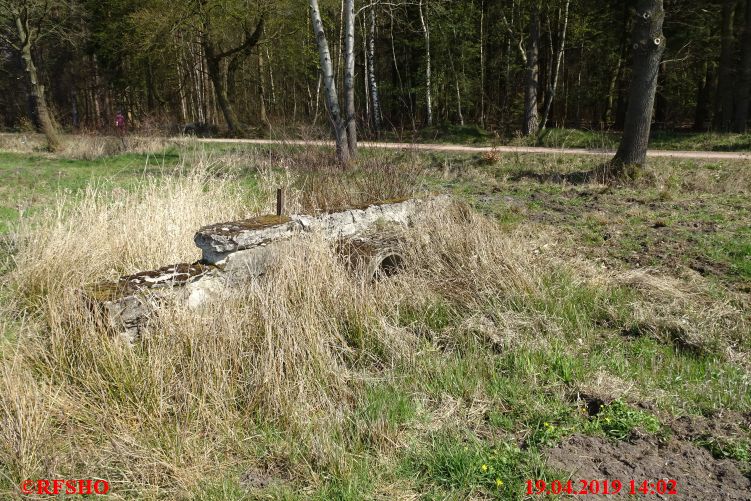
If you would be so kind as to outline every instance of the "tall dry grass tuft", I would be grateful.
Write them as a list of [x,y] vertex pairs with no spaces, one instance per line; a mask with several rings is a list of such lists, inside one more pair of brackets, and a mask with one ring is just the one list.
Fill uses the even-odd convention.
[[241,217],[256,213],[262,202],[238,189],[228,180],[211,176],[205,168],[206,163],[200,163],[170,179],[145,178],[128,192],[120,188],[110,189],[100,186],[91,186],[80,197],[62,193],[56,205],[31,221],[26,221],[16,229],[15,269],[8,277],[19,296],[33,302],[49,297],[58,297],[68,288],[178,262],[192,262],[201,257],[192,240],[195,230],[205,224]]
[[171,355],[171,367],[179,367],[180,379],[170,378],[164,388],[178,388],[176,394],[202,398],[211,412],[246,414],[249,410],[286,424],[300,423],[317,414],[330,413],[349,394],[346,384],[349,374],[342,357],[344,349],[341,318],[347,314],[348,302],[360,303],[362,297],[326,243],[318,239],[288,243],[264,280],[249,285],[245,290],[231,293],[196,314],[177,307],[162,318],[159,329],[145,342],[149,357],[158,359]]
[[361,205],[377,201],[405,199],[426,193],[425,170],[423,165],[415,155],[396,162],[392,154],[373,153],[359,160],[356,168],[343,172],[337,167],[330,166],[317,169],[303,169],[299,175],[301,182],[302,208],[307,211],[327,210]]
[[445,210],[430,214],[418,222],[410,234],[411,238],[405,250],[413,267],[420,271],[429,288],[440,292],[442,296],[466,308],[472,309],[502,296],[507,298],[530,295],[539,292],[540,270],[532,252],[534,246],[533,242],[519,233],[506,234],[491,220],[473,211],[469,206],[457,203]]
[[58,423],[59,411],[55,405],[58,401],[55,394],[36,380],[32,374],[23,367],[14,366],[11,362],[0,367],[0,464],[4,465],[5,473],[17,479],[33,478],[48,471],[54,458],[49,454],[49,449],[54,446],[53,440],[58,433]]
[[0,149],[7,152],[20,153],[29,153],[42,151],[46,145],[45,140],[43,135],[31,132],[23,132],[18,134],[4,133],[0,133]]
[[[94,160],[114,155],[128,153],[157,154],[162,152],[171,145],[173,141],[167,138],[156,135],[129,135],[122,139],[114,136],[94,134],[63,135],[64,141],[63,149],[56,155],[71,159],[84,160]],[[9,134],[0,134],[0,150],[18,153],[34,153],[48,155],[45,151],[46,141],[43,135],[32,132],[31,133]],[[182,144],[188,140],[181,140]]]
[[153,136],[141,136],[131,135],[121,138],[110,136],[84,134],[86,135],[76,135],[74,139],[70,138],[66,141],[63,149],[60,153],[63,157],[82,160],[94,160],[114,155],[128,153],[155,154],[162,152],[170,145],[170,141],[165,137]]
[[253,151],[255,165],[263,180],[260,186],[275,187],[289,186],[294,188],[290,193],[289,208],[290,212],[313,213],[322,210],[341,209],[373,202],[408,198],[426,192],[426,170],[423,162],[418,155],[374,151],[364,152],[353,166],[344,171],[328,148],[302,148],[293,147],[288,150],[272,149],[265,151],[261,149]]
[[[329,244],[313,236],[289,241],[266,277],[195,312],[176,304],[165,304],[155,326],[141,344],[131,349],[112,341],[74,291],[83,284],[124,273],[198,257],[191,238],[199,225],[242,215],[247,200],[224,181],[195,170],[167,181],[145,180],[131,191],[113,195],[92,187],[79,201],[63,200],[37,224],[20,228],[14,268],[7,285],[34,306],[30,320],[22,327],[14,371],[2,373],[4,386],[18,388],[24,377],[45,390],[22,393],[33,401],[16,404],[20,390],[6,392],[1,409],[11,425],[1,439],[9,476],[16,482],[29,472],[45,468],[58,475],[78,473],[106,478],[119,486],[119,491],[143,497],[166,488],[172,493],[192,489],[203,476],[222,476],[222,468],[240,459],[245,462],[253,459],[246,442],[261,421],[300,437],[306,444],[310,461],[321,467],[337,468],[346,444],[337,439],[349,425],[345,415],[358,402],[363,382],[416,356],[420,334],[400,328],[403,307],[417,308],[439,296],[463,306],[491,302],[496,295],[525,295],[536,288],[523,248],[488,221],[462,207],[435,214],[409,231],[404,246],[410,270],[393,280],[371,283],[351,274]],[[50,451],[18,434],[32,424],[38,429],[64,429],[57,452]],[[46,403],[52,393],[65,411],[52,423]],[[265,193],[287,178],[263,178],[260,193]]]
[[613,316],[623,324],[625,329],[636,335],[651,335],[684,349],[699,352],[724,354],[732,357],[738,351],[746,351],[750,348],[748,334],[751,330],[751,318],[748,314],[746,301],[742,297],[734,298],[730,294],[722,301],[707,292],[708,286],[703,280],[697,283],[657,274],[647,269],[640,269],[617,273],[611,278],[613,285],[627,286],[640,294],[625,318],[617,314]]

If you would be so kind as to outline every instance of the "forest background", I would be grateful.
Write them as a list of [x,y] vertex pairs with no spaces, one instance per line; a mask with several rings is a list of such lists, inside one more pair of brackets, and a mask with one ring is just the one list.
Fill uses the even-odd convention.
[[[115,114],[122,109],[132,130],[256,137],[278,134],[308,137],[329,134],[324,85],[307,2],[284,0],[195,0],[176,2],[161,0],[24,0],[26,16],[21,24],[14,22],[10,0],[0,2],[5,22],[0,37],[0,127],[10,132],[38,129],[47,111],[40,113],[39,104],[48,105],[50,119],[66,131],[113,132]],[[361,137],[380,137],[384,131],[402,137],[418,135],[464,142],[486,139],[488,130],[503,140],[552,128],[573,128],[600,131],[621,130],[626,116],[633,47],[630,43],[635,0],[440,0],[376,1],[355,4],[355,65],[356,117]],[[746,0],[665,0],[664,34],[668,45],[661,62],[654,114],[655,130],[747,131],[751,82],[751,2]],[[331,50],[334,71],[340,82],[345,71],[345,2],[321,0],[320,7]],[[538,112],[535,124],[525,112],[525,95],[533,85]],[[19,42],[18,30],[28,25],[28,47]],[[26,55],[34,62],[33,86]]]

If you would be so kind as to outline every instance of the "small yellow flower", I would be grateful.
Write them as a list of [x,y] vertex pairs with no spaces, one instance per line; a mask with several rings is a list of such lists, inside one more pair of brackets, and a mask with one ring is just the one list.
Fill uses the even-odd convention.
[[606,417],[605,420],[606,423],[610,423],[611,422],[611,418],[610,417]]
[[483,464],[481,467],[481,468],[483,472],[487,472],[488,471],[488,467],[487,464]]
[[547,422],[545,422],[544,425],[546,427],[550,427],[550,424]]
[[500,488],[503,486],[503,482],[500,478],[496,478],[495,482],[497,487]]

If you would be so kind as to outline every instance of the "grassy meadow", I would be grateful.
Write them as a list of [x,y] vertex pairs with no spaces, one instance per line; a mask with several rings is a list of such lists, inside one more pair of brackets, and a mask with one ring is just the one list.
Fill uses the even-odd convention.
[[[182,500],[541,499],[524,493],[527,479],[566,479],[569,475],[546,462],[547,450],[572,435],[598,436],[616,443],[638,436],[659,442],[680,438],[751,475],[751,432],[746,426],[678,436],[681,419],[751,422],[751,169],[745,162],[654,159],[640,178],[620,186],[566,183],[564,174],[595,168],[599,160],[592,157],[363,151],[354,169],[342,173],[328,149],[143,141],[123,147],[106,139],[86,138],[59,155],[45,154],[19,136],[5,136],[0,155],[0,499],[22,499],[18,486],[28,478],[101,478],[111,482],[110,499],[178,499]],[[352,277],[329,246],[320,240],[292,241],[264,279],[197,313],[167,304],[152,332],[133,348],[120,345],[99,329],[78,293],[81,286],[168,264],[194,261],[201,256],[191,237],[200,225],[270,213],[277,187],[285,187],[290,212],[431,193],[453,193],[458,203],[407,230],[403,246],[407,270],[390,279],[366,285]]]

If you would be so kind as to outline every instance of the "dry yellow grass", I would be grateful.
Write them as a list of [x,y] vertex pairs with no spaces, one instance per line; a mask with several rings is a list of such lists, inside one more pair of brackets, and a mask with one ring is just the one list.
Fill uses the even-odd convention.
[[[418,309],[433,297],[444,294],[470,307],[500,294],[528,294],[537,275],[519,241],[502,234],[494,225],[461,206],[422,222],[409,233],[404,247],[410,273],[372,286],[352,276],[326,243],[312,236],[290,242],[265,279],[197,312],[165,306],[158,324],[139,347],[131,350],[113,342],[101,331],[76,292],[79,286],[123,273],[198,258],[191,235],[199,225],[258,212],[261,202],[253,209],[226,183],[194,170],[169,182],[146,181],[134,190],[115,197],[91,188],[77,204],[61,199],[59,207],[18,230],[15,267],[6,284],[19,297],[10,313],[29,315],[14,352],[6,357],[2,383],[14,391],[3,392],[2,407],[7,423],[1,458],[13,480],[86,471],[148,496],[160,488],[191,489],[200,478],[243,453],[244,440],[237,436],[239,425],[258,415],[308,439],[314,456],[324,463],[337,464],[342,452],[329,431],[343,426],[342,417],[357,396],[362,367],[385,369],[415,355],[418,338],[395,327],[402,308]],[[262,178],[267,192],[284,180],[269,170]],[[32,424],[35,431],[30,437],[23,434]],[[291,193],[293,204],[303,196]]]
[[[82,134],[73,136],[63,136],[63,149],[54,156],[73,159],[92,160],[123,153],[160,153],[172,143],[164,136],[146,134],[128,136],[123,139],[113,136]],[[0,150],[15,153],[34,153],[53,156],[46,152],[46,141],[43,135],[35,133],[27,133],[23,134],[0,134]],[[185,139],[182,143],[189,143],[190,139]]]
[[21,296],[31,299],[53,298],[72,286],[104,279],[114,279],[121,275],[179,262],[192,262],[200,258],[200,253],[191,240],[196,229],[204,224],[246,216],[258,212],[260,206],[268,201],[254,199],[231,187],[229,181],[212,178],[207,172],[192,170],[168,182],[148,177],[130,193],[122,189],[106,190],[93,185],[74,201],[65,193],[60,196],[55,207],[46,209],[38,219],[22,221],[15,235],[15,271],[11,278]]
[[[450,354],[478,345],[505,351],[588,335],[584,320],[566,318],[566,306],[582,299],[571,292],[593,295],[602,315],[619,326],[638,324],[659,330],[662,321],[676,322],[699,303],[684,286],[641,273],[621,275],[592,267],[583,272],[580,263],[546,247],[554,239],[533,227],[506,233],[496,223],[460,204],[426,218],[405,233],[403,249],[408,271],[389,280],[371,284],[351,275],[330,246],[313,235],[289,241],[266,277],[195,312],[167,303],[150,333],[133,349],[115,343],[98,325],[76,291],[83,285],[126,273],[198,258],[192,233],[203,224],[264,213],[277,186],[287,186],[290,211],[344,201],[363,195],[336,184],[316,186],[314,193],[294,190],[296,173],[261,166],[256,199],[211,173],[211,158],[201,156],[192,170],[165,181],[146,180],[133,190],[112,195],[92,187],[78,202],[61,199],[58,206],[18,229],[13,271],[5,278],[4,289],[16,298],[2,307],[15,322],[19,341],[3,348],[0,370],[0,467],[6,486],[18,486],[24,478],[105,478],[113,484],[113,499],[132,498],[149,499],[186,497],[207,480],[221,479],[240,465],[256,464],[274,468],[281,478],[300,479],[310,491],[327,482],[321,471],[349,475],[352,467],[350,446],[362,442],[385,453],[410,446],[400,426],[386,421],[360,422],[351,416],[373,381],[399,381],[398,369],[414,365],[413,378],[429,382]],[[434,402],[420,395],[429,414],[425,423],[414,425],[413,438],[463,420],[482,427],[491,399],[477,386],[464,402],[449,394]],[[738,332],[739,312],[717,308],[695,312],[706,317],[697,333],[715,332],[712,322]],[[608,307],[607,294],[619,287],[631,287],[641,298],[627,313]],[[432,308],[448,319],[425,320]],[[9,498],[18,494],[10,487],[0,494]],[[277,439],[270,430],[281,430],[286,437]],[[426,351],[431,353],[432,366],[424,361]],[[395,186],[377,193],[394,193]]]

